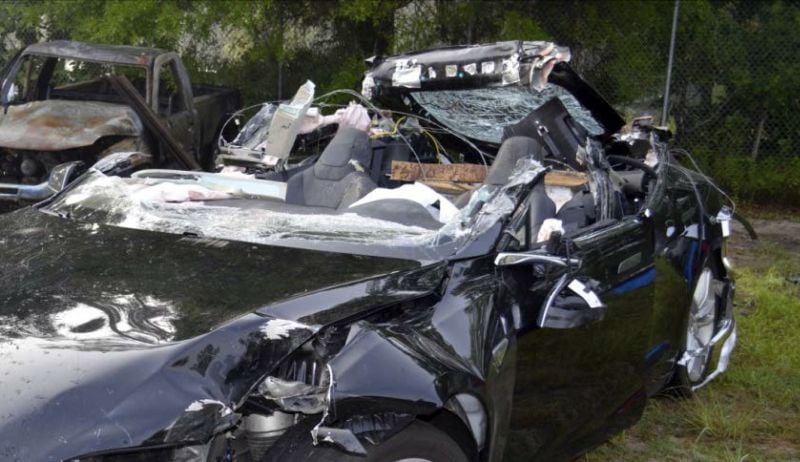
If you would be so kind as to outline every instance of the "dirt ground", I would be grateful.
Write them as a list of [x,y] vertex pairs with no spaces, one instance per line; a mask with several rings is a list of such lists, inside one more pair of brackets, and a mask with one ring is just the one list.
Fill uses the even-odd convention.
[[783,219],[749,219],[750,222],[758,234],[758,240],[754,241],[749,238],[743,226],[735,221],[729,252],[735,265],[739,267],[748,267],[754,270],[762,270],[770,266],[773,262],[773,252],[800,255],[800,216],[796,216],[793,220]]

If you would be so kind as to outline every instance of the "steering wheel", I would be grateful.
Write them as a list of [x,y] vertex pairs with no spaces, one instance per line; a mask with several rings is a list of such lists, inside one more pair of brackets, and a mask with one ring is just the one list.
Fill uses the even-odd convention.
[[606,156],[607,160],[615,162],[629,166],[643,171],[646,176],[650,177],[651,181],[657,179],[657,174],[656,170],[642,161],[625,156],[615,155]]

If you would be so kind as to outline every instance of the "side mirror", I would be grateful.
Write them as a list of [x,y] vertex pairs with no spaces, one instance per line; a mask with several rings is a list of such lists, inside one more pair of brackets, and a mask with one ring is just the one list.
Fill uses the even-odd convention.
[[57,193],[64,189],[72,181],[86,170],[85,164],[81,161],[72,161],[66,163],[60,164],[52,168],[47,184],[47,188],[50,190],[51,194]]

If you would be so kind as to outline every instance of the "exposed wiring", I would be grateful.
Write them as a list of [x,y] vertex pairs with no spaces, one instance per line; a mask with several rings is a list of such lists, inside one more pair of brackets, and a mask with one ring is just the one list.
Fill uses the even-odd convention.
[[259,103],[242,108],[238,110],[231,114],[222,125],[222,127],[218,141],[218,147],[225,147],[231,144],[233,140],[229,141],[224,138],[224,134],[225,130],[230,122],[234,119],[244,114],[244,112],[255,108],[262,108],[267,105],[273,105],[280,104],[280,101],[275,101],[271,102],[265,102]]
[[430,133],[427,130],[423,129],[422,132],[431,140],[436,153],[436,157],[438,162],[441,163],[441,155],[440,146],[436,138]]
[[[393,110],[392,113],[414,117],[427,123],[435,126],[458,138],[478,153],[485,168],[488,170],[488,164],[485,157],[494,158],[481,150],[470,140],[461,134],[452,130],[447,127],[436,122],[428,118],[415,114],[402,111]],[[356,97],[360,100],[368,107],[377,113],[380,117],[387,118],[381,114],[380,109],[375,106],[371,101],[356,91],[347,89],[335,90],[318,97],[313,101],[320,100],[338,94],[345,94]]]
[[[702,176],[709,184],[713,188],[724,197],[730,204],[732,209],[732,213],[735,213],[736,209],[736,202],[707,175],[703,171],[688,150],[681,148],[673,148],[669,150],[672,153],[677,153],[686,156],[690,160],[694,167],[696,173]],[[679,168],[686,168],[679,165]]]
[[[391,118],[382,114],[380,109],[378,108],[368,100],[358,93],[352,90],[335,90],[320,96],[314,99],[315,104],[320,99],[337,94],[346,94],[358,97],[368,108],[373,110],[379,117],[394,122]],[[395,136],[398,136],[408,147],[414,156],[420,168],[423,180],[427,180],[427,178],[420,158],[413,146],[404,134],[398,130]]]
[[[380,109],[370,102],[369,100],[359,93],[352,90],[335,90],[315,98],[314,102],[321,99],[337,94],[346,94],[357,97],[359,99],[379,116],[385,119],[392,120],[391,118],[383,115]],[[420,168],[424,180],[427,180],[427,178],[420,158],[413,146],[403,133],[399,131],[395,135],[400,137],[409,148],[413,154]]]
[[394,124],[392,131],[387,131],[377,132],[370,134],[370,138],[377,138],[385,136],[395,136],[398,132],[400,123],[408,117],[404,116],[397,120]]

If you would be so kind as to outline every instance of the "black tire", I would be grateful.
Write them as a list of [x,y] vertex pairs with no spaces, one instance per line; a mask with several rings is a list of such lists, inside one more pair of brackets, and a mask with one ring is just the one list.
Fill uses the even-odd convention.
[[[691,364],[681,364],[681,360],[690,346],[689,325],[692,320],[692,311],[695,306],[695,298],[699,288],[703,282],[703,274],[708,274],[714,283],[718,283],[720,276],[719,265],[715,263],[712,255],[703,265],[698,273],[697,280],[692,290],[692,300],[689,307],[684,325],[681,351],[678,356],[672,380],[666,390],[680,397],[688,398],[694,395],[693,387],[703,382],[712,371],[711,364],[714,353],[714,347],[709,347],[705,360],[697,359],[696,369],[692,370]],[[709,309],[714,318],[710,321],[712,339],[716,333],[722,316],[723,304],[719,294],[711,290],[709,296],[713,301],[713,310]]]
[[369,453],[366,457],[355,456],[347,454],[337,448],[324,444],[314,446],[308,433],[295,444],[278,444],[274,447],[262,458],[261,462],[283,462],[287,461],[298,462],[396,462],[408,459],[417,461],[442,462],[465,462],[469,460],[457,443],[445,433],[434,426],[420,421],[416,421],[386,441],[377,446],[373,446],[368,443],[363,444]]

